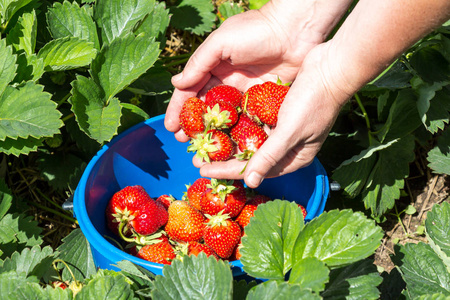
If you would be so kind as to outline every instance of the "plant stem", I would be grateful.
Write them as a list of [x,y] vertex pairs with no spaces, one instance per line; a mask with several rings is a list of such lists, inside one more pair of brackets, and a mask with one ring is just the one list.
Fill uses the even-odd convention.
[[371,126],[369,118],[364,106],[358,94],[356,93],[355,92],[354,96],[360,109],[363,114],[366,124],[368,130],[369,146],[371,143],[372,137],[371,130]]
[[27,202],[36,207],[46,211],[52,213],[69,221],[73,223],[78,223],[76,219],[66,215],[56,210],[45,206],[38,203],[36,203],[32,201],[27,201]]
[[189,57],[175,61],[172,62],[165,65],[165,66],[169,68],[170,67],[171,67],[175,66],[180,65],[188,61],[189,59]]
[[57,104],[57,108],[58,108],[67,101],[67,100],[71,95],[71,93],[69,93],[65,95]]

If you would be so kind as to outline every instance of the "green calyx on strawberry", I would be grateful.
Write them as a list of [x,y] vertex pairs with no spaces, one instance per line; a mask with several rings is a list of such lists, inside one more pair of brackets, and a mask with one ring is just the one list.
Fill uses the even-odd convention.
[[231,180],[229,181],[225,180],[211,179],[211,184],[203,194],[200,204],[201,206],[201,211],[205,214],[213,215],[217,214],[221,211],[231,216],[232,218],[237,216],[245,205],[246,199],[246,195],[245,188],[242,182],[238,180]]
[[238,189],[233,185],[234,181],[235,180],[225,180],[211,178],[211,183],[206,187],[209,188],[211,193],[216,194],[218,195],[220,199],[224,202],[227,195],[231,193],[235,190]]
[[187,149],[188,152],[195,152],[196,157],[200,158],[203,161],[209,162],[214,161],[223,161],[227,160],[233,156],[235,149],[235,147],[230,137],[225,133],[219,130],[211,129],[205,134],[201,135],[197,135],[197,137],[190,140],[191,145]]
[[206,112],[203,116],[204,121],[210,128],[223,129],[229,128],[237,122],[238,118],[238,113],[236,109],[229,103],[225,102],[217,102],[213,107],[207,106]]

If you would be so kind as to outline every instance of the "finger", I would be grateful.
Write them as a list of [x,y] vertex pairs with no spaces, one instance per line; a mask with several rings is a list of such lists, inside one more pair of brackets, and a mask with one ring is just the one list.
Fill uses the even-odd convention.
[[240,161],[236,159],[233,159],[226,161],[206,163],[201,166],[200,171],[201,176],[219,179],[243,179],[244,177],[242,171],[246,165],[246,161]]

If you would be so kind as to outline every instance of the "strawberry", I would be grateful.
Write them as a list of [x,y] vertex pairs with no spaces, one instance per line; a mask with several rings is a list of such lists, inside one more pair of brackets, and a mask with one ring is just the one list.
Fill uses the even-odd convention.
[[188,186],[187,187],[187,191],[184,196],[184,200],[188,200],[191,205],[195,208],[200,211],[201,209],[201,204],[200,206],[201,199],[203,192],[207,189],[207,185],[211,183],[211,180],[207,178],[197,178],[192,185]]
[[221,258],[225,259],[229,258],[240,241],[241,237],[241,231],[240,227],[236,222],[232,220],[228,214],[218,214],[214,216],[207,215],[209,220],[206,225],[203,231],[203,237],[205,244],[212,248],[215,253]]
[[217,214],[222,211],[227,214],[232,218],[237,217],[244,206],[246,201],[246,193],[245,188],[242,182],[237,180],[231,180],[229,181],[225,180],[211,179],[211,183],[203,194],[200,204],[202,213],[212,215]]
[[212,88],[206,93],[205,98],[205,103],[211,107],[215,105],[219,101],[224,101],[232,104],[235,108],[239,107],[242,101],[243,95],[238,89],[232,86],[226,85],[219,85]]
[[234,249],[232,255],[227,259],[230,261],[239,260],[241,258],[240,249],[242,246],[241,242],[239,242],[237,246]]
[[249,221],[250,223],[250,218],[254,216],[254,212],[259,204],[265,203],[271,200],[271,198],[267,196],[263,195],[255,195],[247,201],[244,207],[238,216],[235,221],[243,228],[248,225]]
[[205,225],[205,217],[197,210],[188,203],[188,202],[180,200],[175,200],[169,207],[168,212],[169,216],[168,221],[165,227],[165,230],[171,239],[179,242],[183,242],[200,241],[202,237],[202,232]]
[[267,140],[268,136],[262,127],[255,125],[251,126],[247,126],[242,128],[236,139],[237,144],[239,149],[242,153],[237,154],[236,157],[241,160],[246,160],[250,159],[257,150],[261,147],[263,143]]
[[276,83],[268,81],[264,83],[255,85],[249,88],[245,94],[244,100],[244,111],[247,111],[251,115],[257,116],[261,122],[270,126],[276,126],[278,118],[278,112],[283,101],[290,88],[279,81]]
[[189,242],[188,247],[188,255],[193,255],[197,256],[202,252],[204,252],[208,257],[212,255],[213,256],[217,259],[219,259],[219,257],[217,255],[208,245],[201,243],[193,241],[194,242]]
[[196,137],[198,133],[203,133],[205,129],[205,125],[203,121],[203,115],[206,111],[206,104],[200,99],[195,97],[191,97],[185,101],[182,107],[179,117],[180,121],[180,125],[186,135],[192,138]]
[[60,281],[52,281],[51,284],[53,287],[53,288],[57,289],[55,288],[60,288],[64,290],[68,287],[67,283]]
[[235,107],[231,104],[227,102],[222,101],[218,101],[214,106],[207,106],[207,110],[203,117],[204,123],[207,124],[208,128],[224,129],[232,127],[236,123],[238,119],[238,112]]
[[168,214],[162,205],[159,205],[150,197],[142,186],[137,185],[133,186],[128,186],[115,193],[108,203],[106,210],[107,226],[114,232],[122,236],[127,233],[128,228],[132,228],[137,234],[146,235],[152,234],[164,225],[165,225],[168,219]]
[[187,149],[188,152],[196,152],[196,156],[203,160],[207,162],[214,161],[223,161],[227,160],[232,157],[235,151],[235,146],[232,141],[230,137],[225,133],[219,130],[211,129],[204,135],[198,135],[190,141],[191,145]]
[[240,113],[239,116],[237,123],[231,128],[230,133],[231,138],[235,141],[237,141],[237,137],[238,137],[242,129],[249,126],[260,126],[254,120],[245,113]]
[[176,256],[173,246],[169,242],[165,241],[162,241],[157,243],[144,246],[139,251],[136,256],[145,260],[156,263],[163,264],[171,264],[171,262]]
[[301,209],[303,216],[304,220],[306,218],[307,212],[304,206],[300,204],[297,204],[300,209]]
[[168,208],[172,202],[176,200],[172,195],[162,194],[164,195],[160,195],[155,201],[158,203],[160,203],[166,208],[164,209],[168,209]]

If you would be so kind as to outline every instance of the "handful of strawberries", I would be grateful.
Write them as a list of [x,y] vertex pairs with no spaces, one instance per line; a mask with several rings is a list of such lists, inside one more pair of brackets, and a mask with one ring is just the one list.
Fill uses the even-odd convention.
[[236,88],[228,85],[219,85],[212,88],[206,93],[204,101],[196,97],[192,97],[186,100],[179,115],[181,128],[190,139],[190,145],[187,152],[195,152],[197,157],[207,162],[216,161],[226,161],[234,156],[241,160],[248,160],[261,146],[269,137],[264,129],[264,125],[269,128],[276,126],[280,107],[290,87],[279,82],[275,83],[269,81],[250,87],[244,94]]
[[[141,185],[128,186],[115,193],[108,203],[106,210],[107,227],[127,244],[126,249],[131,254],[154,263],[169,264],[175,259],[188,255],[197,255],[202,251],[208,256],[212,255],[217,259],[236,260],[240,258],[239,248],[245,229],[258,206],[273,199],[245,187],[241,181],[211,179],[200,177],[193,184],[188,186],[183,198],[178,200],[169,195],[162,195],[155,199],[151,198]],[[306,212],[304,207],[298,204],[305,218]]]

